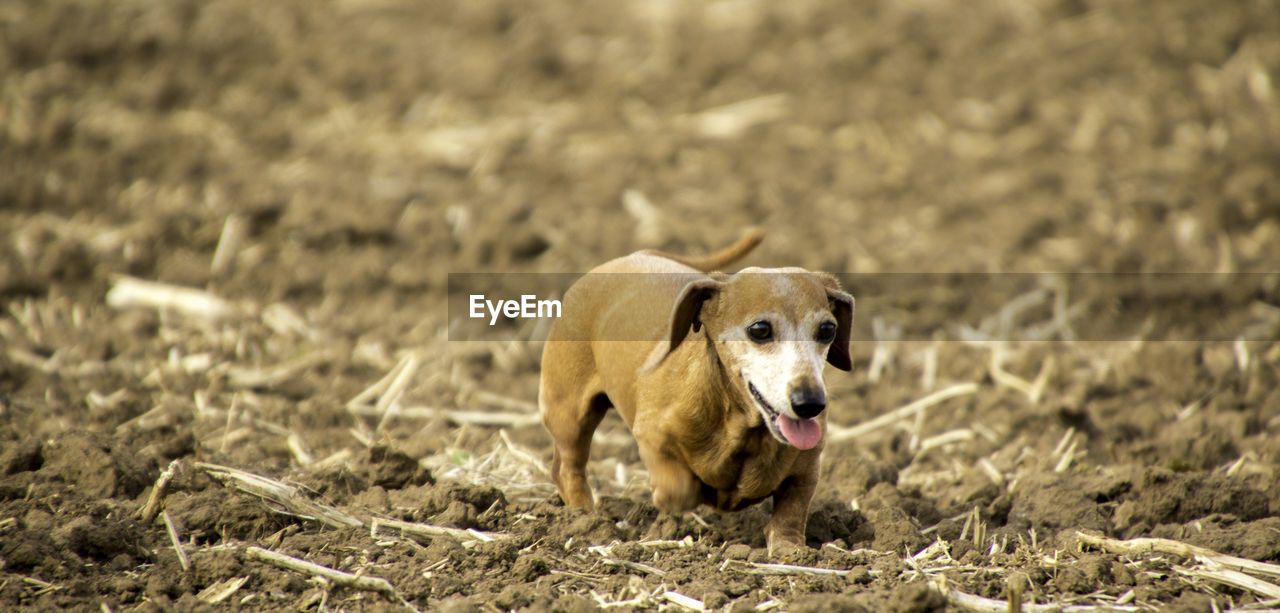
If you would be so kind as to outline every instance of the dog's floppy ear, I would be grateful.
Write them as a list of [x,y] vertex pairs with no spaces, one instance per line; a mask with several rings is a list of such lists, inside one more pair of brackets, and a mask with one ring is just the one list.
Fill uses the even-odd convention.
[[718,293],[721,283],[709,277],[691,281],[682,288],[673,304],[671,314],[668,320],[669,326],[660,337],[660,341],[654,348],[646,362],[641,368],[641,373],[645,373],[657,367],[684,340],[691,330],[696,332],[702,324],[699,318],[703,303]]
[[841,370],[848,371],[852,370],[852,362],[849,348],[855,300],[852,296],[842,290],[837,279],[833,276],[826,273],[817,273],[826,289],[828,299],[837,322],[837,332],[827,355],[827,361],[833,366]]

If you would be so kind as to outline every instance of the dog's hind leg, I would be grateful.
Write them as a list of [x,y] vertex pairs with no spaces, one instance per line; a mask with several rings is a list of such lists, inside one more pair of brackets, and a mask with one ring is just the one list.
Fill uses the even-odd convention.
[[553,479],[562,498],[568,504],[590,510],[594,509],[594,498],[586,477],[586,467],[590,452],[593,434],[611,405],[607,397],[602,393],[581,396],[566,394],[545,393],[541,396],[543,423],[553,439],[554,452],[551,470]]

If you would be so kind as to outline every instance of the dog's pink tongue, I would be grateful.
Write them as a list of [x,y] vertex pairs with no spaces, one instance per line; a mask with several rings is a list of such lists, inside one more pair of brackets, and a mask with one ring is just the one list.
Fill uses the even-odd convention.
[[820,442],[822,435],[821,424],[815,419],[795,419],[779,414],[776,419],[780,431],[787,441],[797,448],[804,450],[811,449]]

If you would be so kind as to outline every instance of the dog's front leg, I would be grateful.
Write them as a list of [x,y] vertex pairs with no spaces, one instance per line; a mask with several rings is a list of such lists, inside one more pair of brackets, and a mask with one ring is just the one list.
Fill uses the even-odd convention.
[[681,461],[647,445],[641,443],[640,448],[641,457],[649,471],[653,502],[660,511],[677,515],[695,509],[700,501],[701,483],[687,466]]
[[806,543],[805,532],[811,497],[816,489],[818,473],[816,463],[813,469],[792,476],[783,481],[773,496],[774,506],[772,516],[766,528],[766,542],[770,556],[805,547]]

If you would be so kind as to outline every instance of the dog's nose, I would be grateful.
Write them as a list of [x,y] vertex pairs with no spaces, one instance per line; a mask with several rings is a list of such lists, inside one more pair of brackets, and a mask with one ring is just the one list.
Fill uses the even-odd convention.
[[797,388],[790,393],[790,403],[795,414],[800,418],[807,419],[815,417],[825,409],[826,403],[825,393],[822,389],[802,388]]

